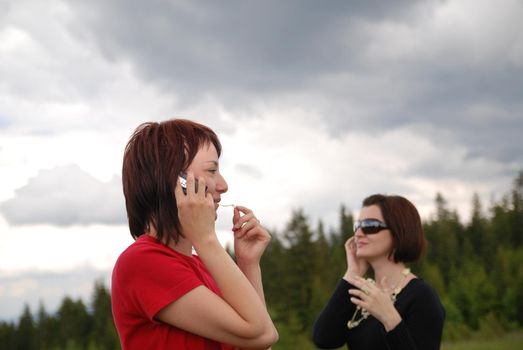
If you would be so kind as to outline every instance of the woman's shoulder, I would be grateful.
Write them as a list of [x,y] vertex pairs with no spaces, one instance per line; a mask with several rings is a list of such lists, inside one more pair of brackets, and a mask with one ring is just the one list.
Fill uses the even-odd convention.
[[436,302],[437,304],[441,304],[441,302],[437,292],[427,281],[420,277],[417,277],[410,280],[404,289],[411,298],[418,300],[421,302]]
[[131,258],[136,255],[147,254],[151,252],[164,250],[163,249],[162,245],[154,240],[155,239],[144,234],[136,238],[136,240],[129,245],[119,256],[118,260],[125,260]]
[[422,278],[418,276],[411,279],[407,284],[405,288],[405,289],[409,289],[414,291],[426,293],[436,293],[435,289],[426,281]]
[[189,257],[186,257],[165,245],[159,242],[154,238],[146,235],[142,235],[137,238],[135,242],[130,245],[121,253],[116,262],[116,266],[121,265],[131,267],[138,269],[148,269],[163,263],[172,263],[177,262],[183,264],[188,263],[187,258]]

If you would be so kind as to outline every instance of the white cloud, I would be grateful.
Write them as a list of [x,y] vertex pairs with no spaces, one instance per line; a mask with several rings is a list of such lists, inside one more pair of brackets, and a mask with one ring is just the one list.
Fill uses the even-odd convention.
[[495,7],[489,0],[458,0],[439,2],[420,2],[412,8],[410,17],[379,22],[366,22],[362,27],[370,39],[370,43],[365,49],[365,60],[382,64],[386,62],[403,64],[407,62],[417,64],[424,62],[455,68],[476,66],[481,67],[512,63],[520,65],[523,61],[520,51],[523,40],[520,34],[523,30],[523,24],[519,19],[523,13],[522,2],[510,0],[498,2]]
[[108,183],[99,182],[76,165],[71,165],[40,171],[37,177],[29,179],[27,185],[15,191],[16,196],[0,204],[0,208],[10,225],[51,224],[62,226],[78,224],[82,225],[93,224],[124,224],[126,220],[123,196],[121,188],[121,181],[116,177]]
[[46,225],[9,226],[4,220],[0,220],[0,271],[13,273],[23,271],[65,271],[88,265],[101,269],[108,269],[112,267],[117,257],[133,240],[126,225],[114,226],[100,225],[61,227]]
[[[368,195],[379,192],[401,194],[420,204],[422,215],[427,218],[434,208],[433,202],[437,192],[441,193],[458,208],[464,220],[468,219],[472,193],[477,192],[485,200],[491,197],[493,188],[501,192],[500,182],[506,187],[511,178],[500,176],[504,164],[483,158],[467,157],[467,150],[458,144],[447,141],[436,143],[422,136],[417,130],[405,127],[388,131],[378,130],[372,133],[350,132],[334,139],[327,132],[319,130],[314,123],[301,123],[283,110],[279,114],[269,112],[259,119],[243,121],[241,130],[234,134],[222,136],[224,151],[222,162],[222,171],[229,184],[229,192],[222,196],[224,202],[248,205],[258,209],[258,216],[270,227],[282,229],[289,219],[291,208],[301,207],[310,216],[313,224],[320,219],[330,226],[336,226],[338,222],[338,209],[342,203],[355,212],[359,209],[361,200]],[[260,178],[236,171],[236,163],[260,170]],[[455,173],[460,173],[462,180],[456,180]],[[435,128],[431,128],[432,132],[445,134]]]

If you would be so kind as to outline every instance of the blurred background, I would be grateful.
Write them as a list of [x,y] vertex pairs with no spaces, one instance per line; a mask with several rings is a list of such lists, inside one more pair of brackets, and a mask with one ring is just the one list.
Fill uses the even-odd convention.
[[[424,261],[411,267],[437,289],[447,309],[445,348],[479,349],[487,339],[502,339],[492,348],[519,348],[523,343],[523,141],[523,3],[518,0],[323,1],[203,2],[175,0],[91,0],[0,0],[0,349],[118,349],[110,312],[110,272],[117,257],[132,241],[127,225],[121,183],[123,148],[135,128],[143,122],[182,117],[202,122],[217,131],[223,145],[220,168],[230,187],[221,202],[250,206],[275,237],[263,259],[266,296],[282,338],[274,349],[314,349],[309,340],[312,322],[346,268],[343,247],[363,198],[372,193],[400,194],[414,202],[423,217],[430,248]],[[220,208],[217,228],[220,241],[227,247],[231,239],[232,208]]]

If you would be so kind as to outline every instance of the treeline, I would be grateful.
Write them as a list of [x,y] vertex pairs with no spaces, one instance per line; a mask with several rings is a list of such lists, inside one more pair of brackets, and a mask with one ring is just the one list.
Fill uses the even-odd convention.
[[[519,172],[511,190],[502,199],[484,208],[477,195],[472,196],[472,212],[470,223],[462,224],[455,209],[451,209],[442,195],[438,194],[435,199],[435,214],[423,223],[428,244],[427,254],[421,262],[411,265],[413,272],[426,280],[436,288],[445,306],[447,314],[444,332],[444,340],[464,339],[475,334],[491,337],[523,326],[523,172]],[[273,239],[262,259],[262,267],[266,299],[280,334],[280,341],[273,349],[315,349],[309,340],[313,322],[346,269],[344,243],[352,234],[353,217],[343,206],[340,210],[338,227],[326,229],[321,221],[313,228],[303,210],[296,210],[283,232],[273,232]],[[97,283],[90,307],[86,307],[81,300],[74,301],[66,297],[56,314],[48,315],[42,305],[34,317],[27,306],[18,323],[0,323],[0,349],[86,349],[91,350],[118,349],[119,345],[112,320],[109,293],[101,283]]]
[[17,324],[10,322],[0,322],[0,350],[7,350],[109,350],[121,349],[112,317],[110,293],[101,281],[95,283],[91,303],[87,306],[81,299],[75,300],[68,297],[64,298],[57,312],[49,315],[42,302],[34,316],[31,311],[27,304]]

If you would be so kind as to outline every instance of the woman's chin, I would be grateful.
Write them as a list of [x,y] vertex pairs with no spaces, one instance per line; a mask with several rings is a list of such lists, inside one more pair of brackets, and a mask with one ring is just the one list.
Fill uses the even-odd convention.
[[366,258],[368,255],[364,250],[360,249],[359,248],[356,252],[356,257],[361,258]]

